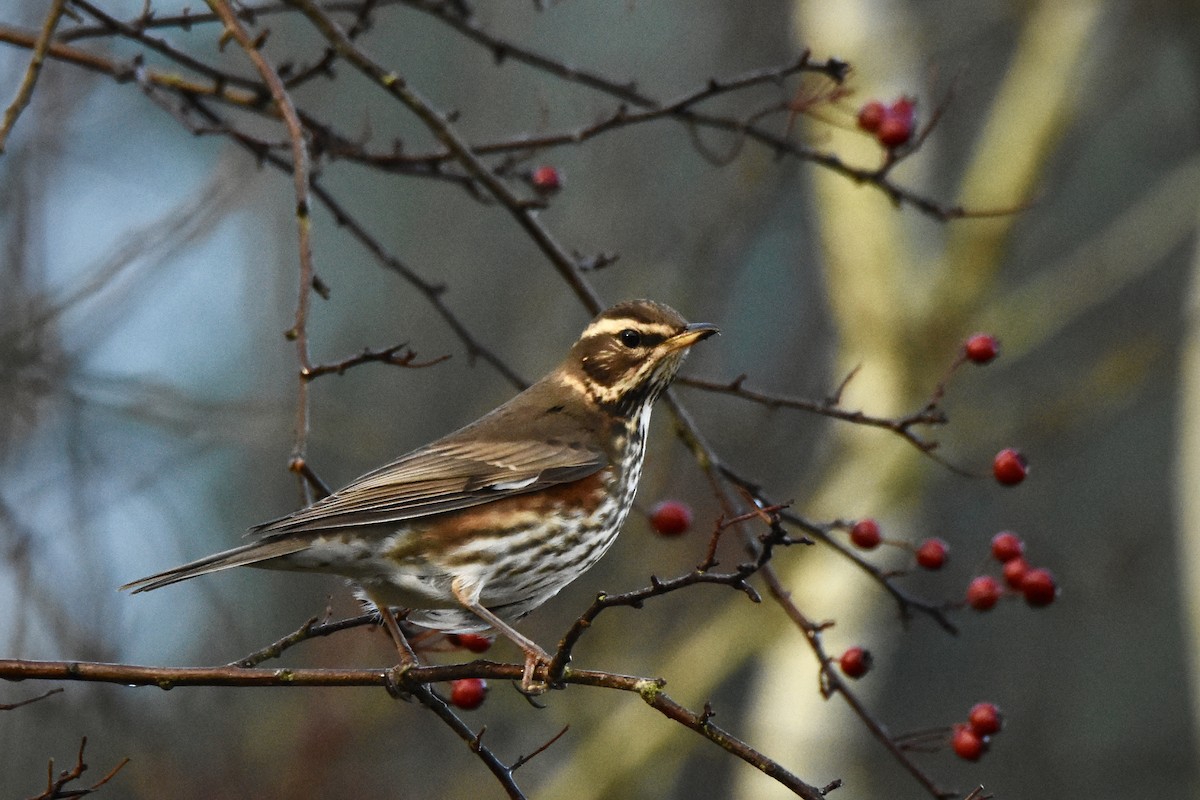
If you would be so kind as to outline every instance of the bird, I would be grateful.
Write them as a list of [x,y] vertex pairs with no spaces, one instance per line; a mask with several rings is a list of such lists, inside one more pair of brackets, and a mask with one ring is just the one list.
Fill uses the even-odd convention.
[[520,689],[529,695],[546,691],[536,672],[550,663],[549,653],[512,626],[593,566],[611,546],[632,507],[642,469],[652,405],[672,381],[691,346],[719,332],[713,323],[689,323],[673,308],[647,299],[615,304],[592,319],[558,367],[480,419],[368,473],[306,507],[252,528],[253,541],[123,585],[136,594],[238,566],[338,574],[356,585],[360,599],[374,605],[395,640],[403,662],[416,663],[389,609],[404,608],[407,622],[447,633],[498,632],[520,647],[525,657]]

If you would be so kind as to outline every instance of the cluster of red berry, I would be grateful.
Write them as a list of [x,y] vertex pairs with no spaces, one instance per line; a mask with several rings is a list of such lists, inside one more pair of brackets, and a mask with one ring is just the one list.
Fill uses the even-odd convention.
[[987,749],[992,736],[1000,731],[1002,726],[1002,716],[996,705],[989,702],[979,702],[971,708],[966,723],[957,723],[952,727],[951,740],[952,749],[959,757],[969,761],[977,761]]
[[860,129],[873,135],[881,145],[889,150],[893,150],[907,143],[911,140],[915,130],[915,99],[906,96],[902,96],[889,105],[873,100],[863,105],[857,115],[857,124]]
[[[905,543],[895,543],[900,546],[912,547],[917,564],[926,570],[939,570],[947,563],[949,552],[949,545],[943,540],[937,537],[929,537],[914,547]],[[850,530],[850,540],[855,547],[865,550],[872,550],[884,542],[879,523],[874,518],[864,518],[854,523]]]
[[[1024,542],[1015,533],[1004,531],[992,538],[991,551],[993,558],[1001,564],[1004,583],[1009,587],[1007,591],[1021,594],[1030,607],[1044,607],[1054,602],[1058,592],[1056,580],[1047,568],[1031,568],[1024,556]],[[995,606],[1006,590],[999,580],[990,575],[980,575],[973,579],[967,588],[966,603],[977,611],[986,611]]]

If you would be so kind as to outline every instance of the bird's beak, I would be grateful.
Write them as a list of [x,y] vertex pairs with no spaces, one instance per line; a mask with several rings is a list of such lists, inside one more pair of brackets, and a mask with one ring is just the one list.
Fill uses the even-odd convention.
[[666,340],[665,345],[671,351],[685,349],[706,338],[719,333],[719,327],[709,323],[692,323],[687,325],[684,331]]

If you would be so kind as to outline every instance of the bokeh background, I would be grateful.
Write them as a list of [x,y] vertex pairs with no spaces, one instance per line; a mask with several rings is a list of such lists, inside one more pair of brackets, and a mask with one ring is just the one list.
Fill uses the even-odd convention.
[[[936,433],[947,460],[982,474],[998,448],[1021,446],[1034,468],[1017,490],[958,475],[884,432],[680,388],[677,393],[723,458],[813,519],[877,516],[894,538],[944,537],[953,549],[949,568],[905,582],[925,596],[959,599],[996,530],[1016,529],[1063,586],[1058,603],[1036,613],[1015,601],[985,615],[959,611],[957,638],[920,619],[904,627],[884,591],[825,549],[793,548],[776,562],[803,609],[837,625],[825,635],[832,651],[858,642],[874,651],[877,669],[855,687],[892,732],[951,724],[982,698],[1002,705],[1008,725],[981,763],[968,766],[945,751],[917,757],[944,785],[1007,797],[1187,797],[1199,795],[1196,676],[1200,663],[1200,351],[1195,333],[1200,203],[1200,6],[1190,0],[978,2],[630,2],[477,3],[485,29],[667,100],[717,78],[790,61],[804,48],[851,62],[853,97],[798,120],[792,135],[864,167],[880,162],[879,148],[846,124],[862,100],[917,95],[924,117],[944,102],[940,123],[895,180],[945,204],[1020,213],[942,223],[816,166],[665,119],[535,155],[567,179],[541,218],[570,249],[621,257],[588,277],[606,300],[651,296],[724,330],[689,360],[687,373],[819,399],[859,364],[844,403],[886,416],[919,408],[970,331],[988,329],[1004,341],[999,362],[957,374],[944,401],[952,424]],[[50,61],[0,164],[0,656],[181,665],[224,664],[291,631],[313,614],[357,612],[338,579],[248,571],[223,574],[135,598],[115,592],[120,583],[233,544],[246,527],[295,508],[299,492],[287,468],[295,403],[295,350],[285,339],[297,290],[292,184],[217,136],[193,136],[130,84]],[[0,714],[0,796],[25,798],[42,790],[47,758],[69,768],[82,735],[95,778],[126,755],[133,760],[99,795],[112,798],[501,797],[500,788],[461,743],[425,711],[369,690],[136,689],[72,683],[61,696]],[[608,611],[575,654],[578,665],[668,678],[671,695],[695,708],[712,699],[721,723],[817,786],[842,777],[841,798],[924,796],[838,700],[821,700],[812,655],[778,608],[717,587],[696,587],[633,610]],[[310,462],[337,484],[480,415],[512,394],[511,384],[464,349],[426,302],[317,211],[315,261],[333,296],[315,303],[310,329],[318,362],[405,341],[422,357],[452,357],[423,371],[369,365],[314,382]],[[444,301],[477,337],[528,380],[553,367],[589,316],[508,214],[448,184],[389,176],[330,160],[321,179],[389,251],[445,290]],[[570,725],[567,735],[517,774],[537,798],[776,797],[773,782],[632,698],[573,686],[536,711],[504,685],[468,718],[509,762]],[[360,44],[432,98],[472,141],[584,126],[614,111],[613,99],[490,55],[426,15],[385,5]],[[675,496],[694,505],[699,531],[682,541],[657,538],[638,514],[603,563],[522,625],[536,640],[552,642],[600,589],[627,590],[695,565],[719,509],[660,409],[639,503]],[[413,118],[344,66],[299,94],[363,140],[421,150],[434,144]],[[288,665],[371,666],[389,663],[383,634],[360,630],[289,652]],[[321,43],[301,20],[272,17],[268,57],[312,62]],[[210,59],[220,32],[214,24],[164,33],[178,47]],[[21,0],[0,13],[0,28],[37,29],[45,4]],[[27,65],[28,50],[0,48],[0,84],[6,101]],[[730,113],[791,97],[795,83],[726,101]],[[119,60],[145,50],[124,40],[87,44]],[[13,703],[49,687],[5,684],[0,703]],[[251,74],[241,51],[228,45],[223,63]],[[141,2],[111,2],[108,13],[132,19]],[[871,556],[903,567],[902,550]]]

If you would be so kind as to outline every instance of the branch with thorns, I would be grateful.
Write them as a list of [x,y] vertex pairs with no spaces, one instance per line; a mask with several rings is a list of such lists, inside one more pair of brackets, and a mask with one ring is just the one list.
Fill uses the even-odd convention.
[[322,375],[333,374],[342,375],[349,369],[367,363],[380,363],[413,369],[420,369],[430,367],[448,360],[451,356],[447,354],[423,361],[418,361],[416,353],[410,349],[408,343],[403,343],[377,350],[365,348],[358,354],[338,362],[329,364],[313,365],[302,371],[301,376],[309,381]]
[[47,786],[44,792],[29,798],[28,800],[56,800],[86,796],[95,792],[114,778],[120,770],[129,763],[130,758],[124,758],[97,782],[89,786],[68,788],[68,784],[79,781],[88,767],[83,759],[88,737],[83,737],[80,744],[75,765],[72,769],[63,771],[55,776],[54,760],[50,759],[47,769]]
[[[761,125],[770,114],[797,110],[801,97],[741,117],[705,113],[696,107],[704,101],[764,84],[779,83],[800,72],[821,74],[835,85],[824,94],[829,103],[839,98],[848,65],[837,60],[813,61],[808,54],[784,66],[711,81],[664,104],[642,93],[635,86],[581,70],[485,32],[461,3],[402,0],[402,4],[430,14],[493,53],[497,62],[513,58],[560,79],[611,95],[621,104],[607,118],[563,133],[471,145],[455,130],[453,117],[434,107],[400,76],[369,57],[354,41],[378,3],[318,3],[308,0],[234,8],[224,0],[209,0],[214,14],[153,19],[148,10],[131,23],[122,23],[85,4],[84,8],[100,24],[87,30],[87,37],[120,36],[151,49],[201,80],[148,68],[138,59],[128,65],[63,44],[73,38],[69,30],[45,46],[44,55],[137,83],[190,131],[224,135],[267,164],[292,175],[295,187],[300,256],[299,296],[293,329],[301,375],[292,468],[319,490],[324,488],[304,459],[307,424],[306,383],[314,377],[369,361],[390,361],[403,345],[383,357],[369,351],[336,365],[309,364],[306,328],[310,292],[326,289],[313,268],[309,244],[310,198],[320,201],[382,265],[402,275],[439,312],[473,356],[481,356],[516,386],[524,386],[521,378],[475,340],[442,300],[443,287],[425,281],[388,251],[320,183],[307,161],[318,154],[363,161],[408,175],[455,181],[479,199],[501,204],[539,248],[583,305],[595,313],[603,304],[582,273],[612,260],[605,255],[590,262],[560,244],[536,214],[546,200],[521,196],[509,186],[508,167],[486,164],[484,157],[579,144],[608,131],[662,119],[680,120],[694,137],[698,128],[734,133],[737,149],[748,141],[834,171],[855,182],[874,185],[898,205],[910,205],[939,220],[974,215],[960,206],[945,206],[890,181],[891,161],[876,169],[853,168],[837,156],[802,145]],[[886,574],[828,536],[839,523],[817,525],[770,503],[758,488],[723,465],[682,408],[671,399],[681,437],[691,445],[730,521],[716,525],[706,556],[694,572],[629,593],[598,598],[565,637],[549,669],[558,681],[634,691],[652,706],[776,778],[804,798],[823,794],[712,724],[713,710],[688,711],[661,692],[662,680],[574,670],[566,666],[572,646],[601,610],[618,605],[638,607],[643,600],[700,583],[723,583],[758,598],[746,578],[761,572],[775,601],[797,622],[823,665],[829,664],[818,637],[824,625],[809,622],[791,600],[769,561],[773,546],[797,542],[781,532],[781,522],[797,527],[835,548],[884,586],[899,603],[903,617],[920,610],[953,633],[942,608],[910,597]],[[146,682],[166,688],[176,685],[380,685],[410,693],[447,723],[488,766],[511,796],[520,797],[510,767],[506,767],[426,684],[458,677],[515,677],[521,667],[480,661],[453,667],[416,667],[398,675],[388,671],[260,670],[255,666],[310,638],[372,621],[362,617],[340,623],[308,621],[299,631],[226,668],[192,671],[56,662],[62,669],[46,669],[62,679]],[[434,154],[376,156],[292,104],[290,89],[328,71],[337,58],[348,62],[409,109],[444,146]],[[843,420],[892,430],[929,456],[937,445],[913,432],[917,426],[945,424],[938,391],[925,409],[892,421],[840,408],[840,393],[820,404],[746,390],[740,378],[726,385],[684,380],[697,388],[736,395],[767,406],[800,408]],[[219,21],[252,61],[262,81],[238,77],[204,63],[144,32],[148,29]],[[280,13],[298,8],[329,43],[319,60],[298,72],[268,63],[259,50],[270,30],[249,31],[259,13]],[[727,527],[739,527],[756,517],[770,519],[771,534],[745,538],[751,560],[730,573],[714,573],[717,542]],[[212,110],[217,103],[239,112],[282,118],[289,134],[285,145],[265,141]],[[841,681],[825,670],[822,690],[841,694],[911,772],[915,767]],[[18,667],[36,662],[0,662],[0,678],[48,677]],[[36,37],[0,26],[0,40],[34,49]],[[355,14],[354,25],[343,30],[330,15],[340,11]],[[917,779],[937,797],[950,797],[916,770]],[[731,497],[729,486],[742,489],[740,498]]]
[[[416,666],[401,672],[391,669],[271,669],[231,665],[212,667],[183,668],[69,661],[35,661],[0,658],[0,680],[60,680],[110,683],[128,686],[155,686],[164,690],[188,686],[262,687],[289,688],[320,686],[333,687],[381,687],[394,694],[409,694],[440,717],[483,761],[504,786],[510,797],[524,797],[511,778],[516,766],[506,766],[481,743],[480,734],[474,732],[428,684],[471,677],[500,680],[520,680],[524,667],[520,664],[504,664],[480,660],[469,663],[444,666]],[[638,695],[646,704],[768,775],[805,800],[821,800],[821,791],[798,778],[778,763],[712,722],[714,713],[709,706],[699,713],[679,704],[663,691],[664,680],[590,670],[568,669],[561,679],[562,683],[620,690]]]

